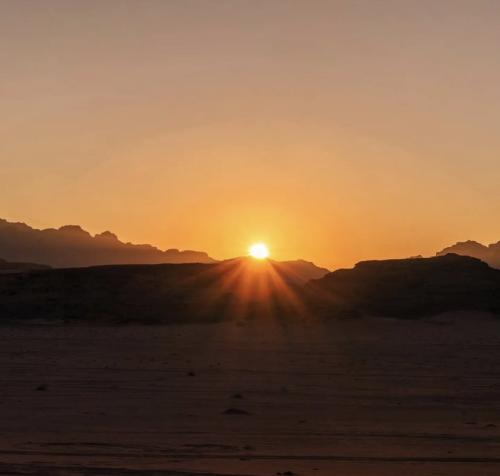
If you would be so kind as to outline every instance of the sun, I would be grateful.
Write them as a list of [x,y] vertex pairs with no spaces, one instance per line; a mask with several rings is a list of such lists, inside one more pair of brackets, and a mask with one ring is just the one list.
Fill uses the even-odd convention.
[[269,250],[266,244],[259,242],[260,243],[255,243],[250,246],[248,250],[248,254],[252,257],[256,259],[262,260],[268,258],[269,256]]

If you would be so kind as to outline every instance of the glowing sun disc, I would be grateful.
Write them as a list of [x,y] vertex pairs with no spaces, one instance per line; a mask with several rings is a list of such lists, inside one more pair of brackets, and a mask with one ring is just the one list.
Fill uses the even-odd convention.
[[250,256],[256,259],[262,260],[268,258],[269,256],[269,251],[267,245],[263,243],[255,243],[249,247],[248,252]]

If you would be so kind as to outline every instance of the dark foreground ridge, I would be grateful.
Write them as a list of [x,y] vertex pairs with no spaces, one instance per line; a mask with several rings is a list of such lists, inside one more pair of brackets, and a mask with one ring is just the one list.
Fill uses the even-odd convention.
[[203,322],[249,319],[265,316],[290,317],[328,317],[368,315],[407,318],[416,318],[448,311],[474,310],[500,313],[500,272],[477,259],[448,254],[443,257],[361,262],[352,269],[340,270],[328,274],[320,279],[308,281],[301,262],[256,261],[242,258],[211,264],[179,264],[108,266],[67,269],[40,270],[23,273],[0,275],[0,319],[4,322],[14,320],[49,319],[63,322],[82,321],[98,323],[122,323],[135,322],[148,323]]
[[330,314],[341,313],[349,315],[362,314],[381,316],[408,318],[427,316],[449,311],[473,310],[497,313],[500,311],[500,270],[493,269],[483,262],[474,258],[449,254],[441,257],[359,262],[353,269],[339,270],[309,284],[308,288],[312,296],[313,305],[318,307],[322,313]]
[[301,297],[305,283],[313,276],[317,275],[319,268],[301,261],[288,262],[258,261],[248,258],[239,258],[212,264],[200,264],[127,265],[58,269],[0,276],[0,319],[47,319],[65,321],[168,323],[181,322],[209,322],[230,319],[249,318],[265,314],[287,315],[304,313]]

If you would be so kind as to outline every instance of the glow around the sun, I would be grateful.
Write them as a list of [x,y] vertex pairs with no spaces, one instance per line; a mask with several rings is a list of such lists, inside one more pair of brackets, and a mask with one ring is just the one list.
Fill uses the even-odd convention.
[[250,246],[248,250],[249,255],[254,258],[257,259],[261,260],[265,259],[269,257],[269,250],[266,244],[259,242],[261,243],[255,243]]

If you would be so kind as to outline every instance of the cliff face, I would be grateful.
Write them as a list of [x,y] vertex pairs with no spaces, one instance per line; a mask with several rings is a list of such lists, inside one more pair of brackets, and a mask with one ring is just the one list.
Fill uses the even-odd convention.
[[78,226],[72,225],[64,226],[58,229],[37,230],[23,223],[13,223],[0,219],[0,256],[7,261],[28,261],[58,267],[80,267],[109,264],[131,264],[192,263],[196,262],[205,263],[215,262],[205,252],[171,249],[163,251],[150,245],[139,245],[121,242],[112,232],[106,232],[93,236]]

